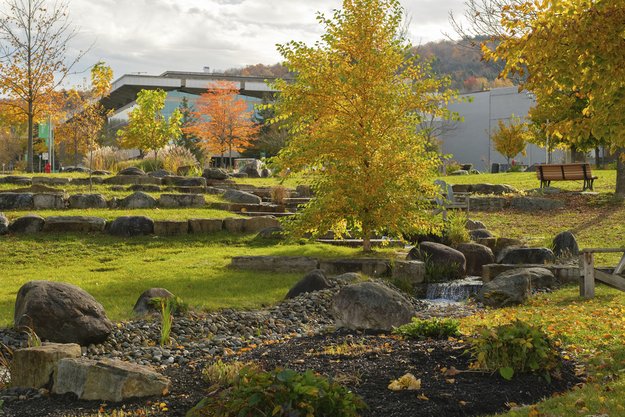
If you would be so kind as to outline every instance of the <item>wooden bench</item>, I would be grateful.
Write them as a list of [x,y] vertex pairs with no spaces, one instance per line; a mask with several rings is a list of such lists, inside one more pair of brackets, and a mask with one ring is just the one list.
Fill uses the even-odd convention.
[[567,164],[540,164],[536,166],[536,170],[537,176],[540,181],[540,186],[541,188],[550,186],[551,181],[559,181],[580,180],[584,180],[583,190],[593,190],[593,181],[599,177],[592,175],[590,164],[586,163],[571,163]]

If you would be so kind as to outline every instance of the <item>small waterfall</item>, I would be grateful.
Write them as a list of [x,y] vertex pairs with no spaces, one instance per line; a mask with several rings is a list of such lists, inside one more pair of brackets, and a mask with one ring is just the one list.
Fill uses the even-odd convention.
[[443,283],[434,283],[428,284],[427,289],[426,299],[431,300],[465,301],[471,295],[476,293],[482,288],[482,281],[480,277],[466,277],[466,278]]

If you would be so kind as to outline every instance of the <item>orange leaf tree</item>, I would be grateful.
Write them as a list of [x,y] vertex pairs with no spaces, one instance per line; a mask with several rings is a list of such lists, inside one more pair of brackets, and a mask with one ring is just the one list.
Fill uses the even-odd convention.
[[197,101],[195,106],[197,111],[193,112],[196,119],[195,123],[187,127],[185,131],[199,138],[201,144],[207,151],[220,154],[222,159],[227,151],[231,162],[233,151],[240,152],[249,147],[258,134],[259,128],[252,120],[253,110],[248,110],[248,105],[245,100],[237,96],[239,91],[233,82],[223,81],[217,81],[211,85],[207,92],[202,94]]

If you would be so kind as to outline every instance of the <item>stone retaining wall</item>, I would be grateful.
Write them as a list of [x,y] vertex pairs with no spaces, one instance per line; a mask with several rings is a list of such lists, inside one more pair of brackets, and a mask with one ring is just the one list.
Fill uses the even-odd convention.
[[498,211],[510,208],[522,211],[532,211],[552,210],[561,208],[565,205],[562,201],[558,200],[540,197],[512,197],[512,198],[492,196],[493,197],[486,196],[482,197],[470,197],[469,201],[470,211]]
[[560,283],[578,283],[581,277],[579,267],[570,265],[542,264],[490,264],[482,266],[482,278],[484,282],[492,281],[495,277],[503,272],[514,269],[523,268],[529,268],[538,267],[547,269],[551,271]]

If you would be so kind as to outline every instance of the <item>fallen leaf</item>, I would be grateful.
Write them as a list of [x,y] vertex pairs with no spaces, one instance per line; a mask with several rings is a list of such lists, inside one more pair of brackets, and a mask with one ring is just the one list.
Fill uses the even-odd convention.
[[412,373],[407,373],[396,380],[391,381],[389,385],[388,384],[388,389],[393,391],[408,390],[419,390],[421,387],[421,380],[416,378]]
[[458,370],[454,367],[452,367],[448,369],[444,372],[445,377],[446,376],[455,376],[461,373],[462,372]]
[[429,401],[429,399],[426,395],[422,394],[421,394],[416,397],[419,399],[425,401]]

